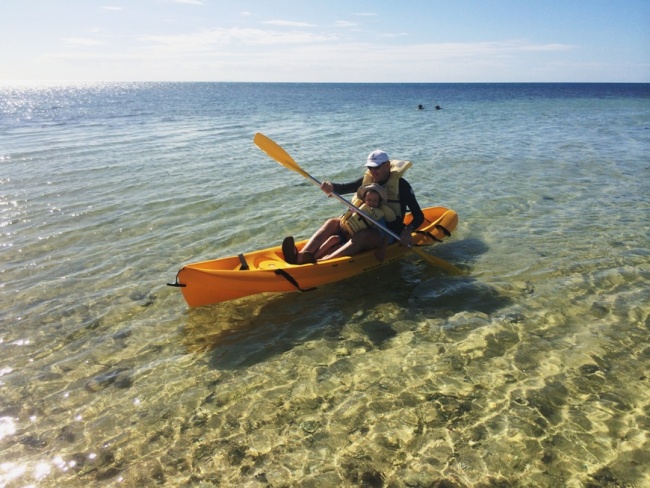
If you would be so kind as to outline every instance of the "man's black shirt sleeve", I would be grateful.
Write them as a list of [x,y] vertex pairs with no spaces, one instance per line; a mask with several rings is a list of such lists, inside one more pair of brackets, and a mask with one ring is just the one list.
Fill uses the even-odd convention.
[[358,178],[358,179],[351,182],[340,184],[342,183],[333,183],[333,191],[338,194],[341,195],[345,194],[356,193],[359,188],[362,184],[363,180],[363,177]]
[[[399,186],[400,200],[402,215],[406,214],[407,209],[411,212],[413,219],[410,225],[416,230],[424,221],[424,215],[417,200],[410,184],[403,178],[399,182]],[[403,228],[403,224],[400,230],[400,233]]]

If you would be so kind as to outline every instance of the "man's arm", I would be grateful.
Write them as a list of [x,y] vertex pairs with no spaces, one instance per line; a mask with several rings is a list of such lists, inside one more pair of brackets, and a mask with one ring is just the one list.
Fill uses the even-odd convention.
[[402,228],[399,231],[401,244],[408,247],[412,247],[412,231],[417,229],[424,221],[424,215],[421,209],[413,191],[409,183],[405,179],[400,179],[399,185],[400,198],[400,202],[403,216],[406,212],[406,209],[410,210],[413,217],[411,223],[407,226],[401,223]]
[[407,181],[402,178],[400,181],[400,195],[402,211],[405,213],[407,208],[411,212],[413,219],[409,225],[414,230],[418,228],[424,221],[424,215],[418,202],[411,186]]
[[361,177],[356,180],[346,183],[333,183],[332,185],[335,193],[341,195],[345,194],[354,193],[358,190],[362,183],[364,177]]

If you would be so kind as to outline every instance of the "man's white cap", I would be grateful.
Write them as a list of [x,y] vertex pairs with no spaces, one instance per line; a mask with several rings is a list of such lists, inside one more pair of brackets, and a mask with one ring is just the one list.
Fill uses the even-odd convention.
[[389,161],[388,155],[385,151],[381,150],[375,150],[369,154],[365,166],[370,168],[374,168],[379,166],[384,163]]

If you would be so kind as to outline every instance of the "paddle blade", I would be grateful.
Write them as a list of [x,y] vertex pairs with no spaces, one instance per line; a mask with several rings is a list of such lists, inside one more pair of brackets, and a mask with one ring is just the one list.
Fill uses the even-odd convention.
[[440,258],[431,255],[421,250],[414,247],[409,248],[414,252],[420,257],[427,262],[432,265],[442,269],[449,274],[456,276],[460,276],[465,274],[463,271],[452,264]]
[[285,150],[271,139],[260,133],[256,133],[254,137],[254,142],[257,147],[273,159],[287,168],[299,173],[306,178],[310,178],[309,174],[302,169]]

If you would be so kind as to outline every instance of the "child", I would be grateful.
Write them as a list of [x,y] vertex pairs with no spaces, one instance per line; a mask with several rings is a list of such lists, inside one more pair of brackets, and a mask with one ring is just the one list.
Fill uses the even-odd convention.
[[[352,203],[379,223],[385,226],[386,221],[392,221],[396,219],[395,214],[391,208],[386,205],[387,195],[385,189],[376,183],[374,183],[360,187],[357,192],[357,196]],[[365,218],[360,214],[349,209],[339,220],[339,225],[338,234],[331,235],[316,252],[314,256],[316,260],[325,260],[335,250],[349,239],[352,235],[361,230],[368,228],[376,227],[375,224]],[[386,236],[384,236],[384,247],[387,242]]]

